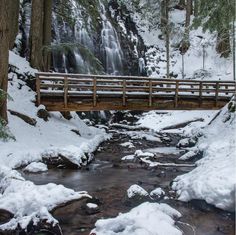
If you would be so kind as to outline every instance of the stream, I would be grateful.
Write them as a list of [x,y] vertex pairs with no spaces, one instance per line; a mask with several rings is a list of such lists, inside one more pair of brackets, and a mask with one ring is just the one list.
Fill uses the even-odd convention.
[[[231,235],[235,234],[234,221],[234,214],[220,210],[200,200],[194,200],[189,203],[178,201],[175,193],[171,189],[171,183],[177,176],[188,172],[194,168],[191,165],[187,166],[166,166],[150,167],[138,161],[121,161],[122,157],[133,154],[137,150],[148,150],[148,152],[154,152],[159,162],[166,163],[184,163],[177,159],[184,153],[175,147],[180,137],[173,134],[158,134],[161,141],[155,141],[155,134],[145,130],[133,131],[115,127],[108,130],[114,136],[108,141],[103,143],[95,153],[95,157],[92,163],[86,167],[80,170],[58,169],[50,169],[46,172],[39,175],[31,173],[25,173],[22,171],[23,177],[39,185],[50,183],[62,184],[66,187],[81,191],[88,191],[93,198],[80,201],[76,201],[53,211],[53,216],[58,220],[64,234],[69,235],[88,235],[93,228],[97,220],[101,218],[108,218],[117,216],[121,212],[126,212],[145,201],[166,203],[179,211],[182,215],[181,219],[175,223],[185,234],[190,235],[194,234],[199,235],[220,235],[224,234]],[[166,192],[165,196],[155,200],[148,198],[141,200],[128,199],[127,194],[127,189],[134,184],[138,184],[149,192],[160,186]],[[94,203],[100,207],[96,212],[92,213],[86,209],[86,203]],[[133,143],[130,147],[120,145],[128,142]],[[195,162],[184,162],[192,165]],[[150,136],[154,137],[152,140]]]

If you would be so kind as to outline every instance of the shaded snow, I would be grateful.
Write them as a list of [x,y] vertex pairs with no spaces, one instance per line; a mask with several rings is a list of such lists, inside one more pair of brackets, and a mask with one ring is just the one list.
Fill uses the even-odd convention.
[[186,111],[174,111],[174,110],[169,112],[151,111],[143,114],[137,123],[138,126],[151,129],[157,132],[158,132],[167,127],[194,120],[202,118],[204,121],[193,122],[182,128],[174,129],[172,129],[168,131],[162,131],[165,132],[170,132],[188,135],[192,132],[190,131],[197,128],[201,128],[207,125],[217,112],[217,111],[212,110]]
[[226,106],[222,110],[220,115],[215,119],[213,123],[204,129],[204,136],[200,138],[197,147],[199,150],[203,151],[203,158],[197,162],[197,167],[189,173],[177,177],[172,187],[176,190],[179,196],[179,200],[186,201],[193,199],[201,199],[206,201],[207,203],[212,204],[219,208],[231,211],[235,211],[235,202],[236,170],[235,154],[236,150],[235,137],[236,130],[235,113],[229,113]]

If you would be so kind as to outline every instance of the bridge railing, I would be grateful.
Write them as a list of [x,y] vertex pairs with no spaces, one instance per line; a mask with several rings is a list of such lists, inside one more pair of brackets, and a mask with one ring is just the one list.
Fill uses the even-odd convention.
[[36,81],[37,95],[37,101],[38,105],[41,104],[41,99],[51,99],[55,101],[58,100],[63,100],[64,106],[67,107],[69,101],[77,102],[85,100],[90,100],[94,106],[96,106],[99,98],[116,98],[120,100],[123,106],[126,106],[128,99],[145,99],[150,107],[153,105],[153,100],[157,98],[172,98],[175,107],[178,107],[178,100],[184,97],[198,99],[200,103],[204,99],[209,99],[213,100],[217,103],[219,99],[229,99],[235,92],[236,85],[234,81],[215,81],[193,80],[160,79],[143,77],[127,76],[90,75],[70,74],[45,73],[38,73]]

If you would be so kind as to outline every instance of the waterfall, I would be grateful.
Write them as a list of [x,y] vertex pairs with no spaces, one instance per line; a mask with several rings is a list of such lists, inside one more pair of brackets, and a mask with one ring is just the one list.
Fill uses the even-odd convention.
[[102,39],[101,48],[102,55],[104,62],[107,74],[112,74],[117,75],[122,74],[123,69],[123,65],[122,61],[123,57],[123,53],[120,44],[118,36],[116,31],[109,20],[106,15],[106,12],[104,4],[100,1],[99,0],[100,7],[100,11],[102,22],[101,41]]
[[[74,29],[75,31],[75,37],[76,41],[82,45],[87,48],[92,52],[94,52],[94,45],[93,41],[90,36],[87,29],[85,27],[85,23],[81,20],[82,16],[78,17],[77,15],[76,19],[77,18]],[[88,28],[91,23],[91,19],[89,19],[87,23],[88,27],[87,25]],[[80,14],[82,13],[78,12],[80,16]]]

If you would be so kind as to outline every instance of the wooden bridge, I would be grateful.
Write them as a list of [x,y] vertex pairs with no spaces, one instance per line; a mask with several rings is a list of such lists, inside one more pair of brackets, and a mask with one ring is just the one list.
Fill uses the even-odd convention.
[[36,78],[37,100],[38,105],[42,104],[46,106],[47,110],[52,111],[88,111],[111,110],[147,110],[198,109],[219,109],[227,103],[235,93],[236,89],[236,85],[235,81],[216,81],[194,80],[186,80],[164,79],[141,77],[97,75],[63,74],[55,73],[38,73]]

